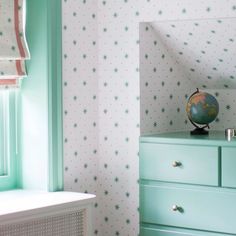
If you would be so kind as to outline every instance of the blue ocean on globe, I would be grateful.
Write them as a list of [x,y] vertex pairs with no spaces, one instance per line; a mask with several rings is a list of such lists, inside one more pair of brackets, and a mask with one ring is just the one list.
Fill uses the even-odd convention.
[[188,117],[195,123],[202,125],[205,125],[210,123],[215,120],[218,114],[219,110],[219,106],[218,102],[214,96],[208,93],[204,92],[198,92],[189,98],[186,109]]

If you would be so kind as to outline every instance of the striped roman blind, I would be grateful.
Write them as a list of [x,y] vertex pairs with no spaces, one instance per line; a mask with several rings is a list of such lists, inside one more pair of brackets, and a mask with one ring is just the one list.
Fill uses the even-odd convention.
[[0,0],[0,89],[15,88],[19,88],[21,81],[26,75],[25,60],[29,58],[29,52],[25,36],[25,0]]

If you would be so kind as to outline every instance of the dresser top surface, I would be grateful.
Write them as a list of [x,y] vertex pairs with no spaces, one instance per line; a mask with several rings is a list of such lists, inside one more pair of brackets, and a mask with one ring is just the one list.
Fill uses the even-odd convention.
[[191,135],[189,131],[184,131],[182,132],[171,132],[156,134],[146,135],[142,135],[140,138],[140,142],[147,142],[160,143],[187,144],[204,145],[225,146],[231,146],[236,147],[236,137],[232,138],[229,142],[225,136],[224,131],[209,131],[209,135]]

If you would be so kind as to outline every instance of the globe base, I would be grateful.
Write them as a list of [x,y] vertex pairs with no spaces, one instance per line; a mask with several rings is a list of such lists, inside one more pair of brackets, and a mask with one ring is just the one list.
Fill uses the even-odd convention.
[[204,129],[206,128],[197,128],[191,131],[190,132],[191,135],[208,135],[209,133],[210,132]]

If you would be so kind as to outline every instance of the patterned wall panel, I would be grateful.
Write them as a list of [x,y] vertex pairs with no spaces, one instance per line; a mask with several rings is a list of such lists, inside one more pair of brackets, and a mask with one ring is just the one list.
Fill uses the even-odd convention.
[[63,5],[63,62],[64,102],[64,128],[65,184],[67,190],[78,190],[84,192],[89,192],[96,193],[97,184],[98,162],[98,84],[97,61],[97,1],[84,1],[64,0]]
[[[188,98],[197,88],[215,95],[220,105],[220,113],[216,121],[210,124],[210,128],[222,130],[227,127],[235,127],[236,113],[235,95],[236,91],[232,89],[236,86],[235,76],[236,72],[235,62],[234,58],[236,54],[234,42],[234,36],[236,32],[236,21],[234,17],[229,19],[223,19],[172,21],[140,23],[140,83],[141,131],[142,134],[182,130],[188,130],[192,127],[188,121],[185,109]],[[211,36],[213,30],[216,37]]]
[[230,88],[235,90],[236,86],[236,64],[234,59],[236,54],[236,18],[225,18],[223,19],[212,19],[190,20],[181,21],[155,22],[151,23],[158,37],[165,45],[178,62],[191,84],[199,88],[220,89]]
[[[67,190],[96,193],[98,197],[94,209],[94,235],[107,236],[117,235],[124,236],[137,236],[139,231],[139,220],[138,211],[139,203],[138,178],[138,138],[140,134],[140,92],[139,69],[139,22],[147,22],[171,20],[236,17],[236,0],[230,0],[219,1],[215,0],[200,1],[190,0],[175,0],[171,1],[161,0],[156,1],[152,0],[64,0],[63,5],[64,75],[64,101],[65,171],[65,186]],[[234,114],[232,102],[235,98],[227,90],[227,96],[222,89],[217,95],[223,101],[220,105],[226,109],[220,111],[218,127],[222,128],[222,121],[226,111]],[[147,128],[152,131],[152,124],[148,124]],[[168,125],[164,128],[168,130]]]
[[182,64],[180,64],[176,57],[172,52],[172,51],[161,39],[152,24],[148,23],[141,23],[140,26],[140,108],[141,118],[140,122],[142,135],[143,134],[181,130],[189,128],[185,108],[187,97],[195,90],[195,88],[188,79],[188,77],[184,72]]

